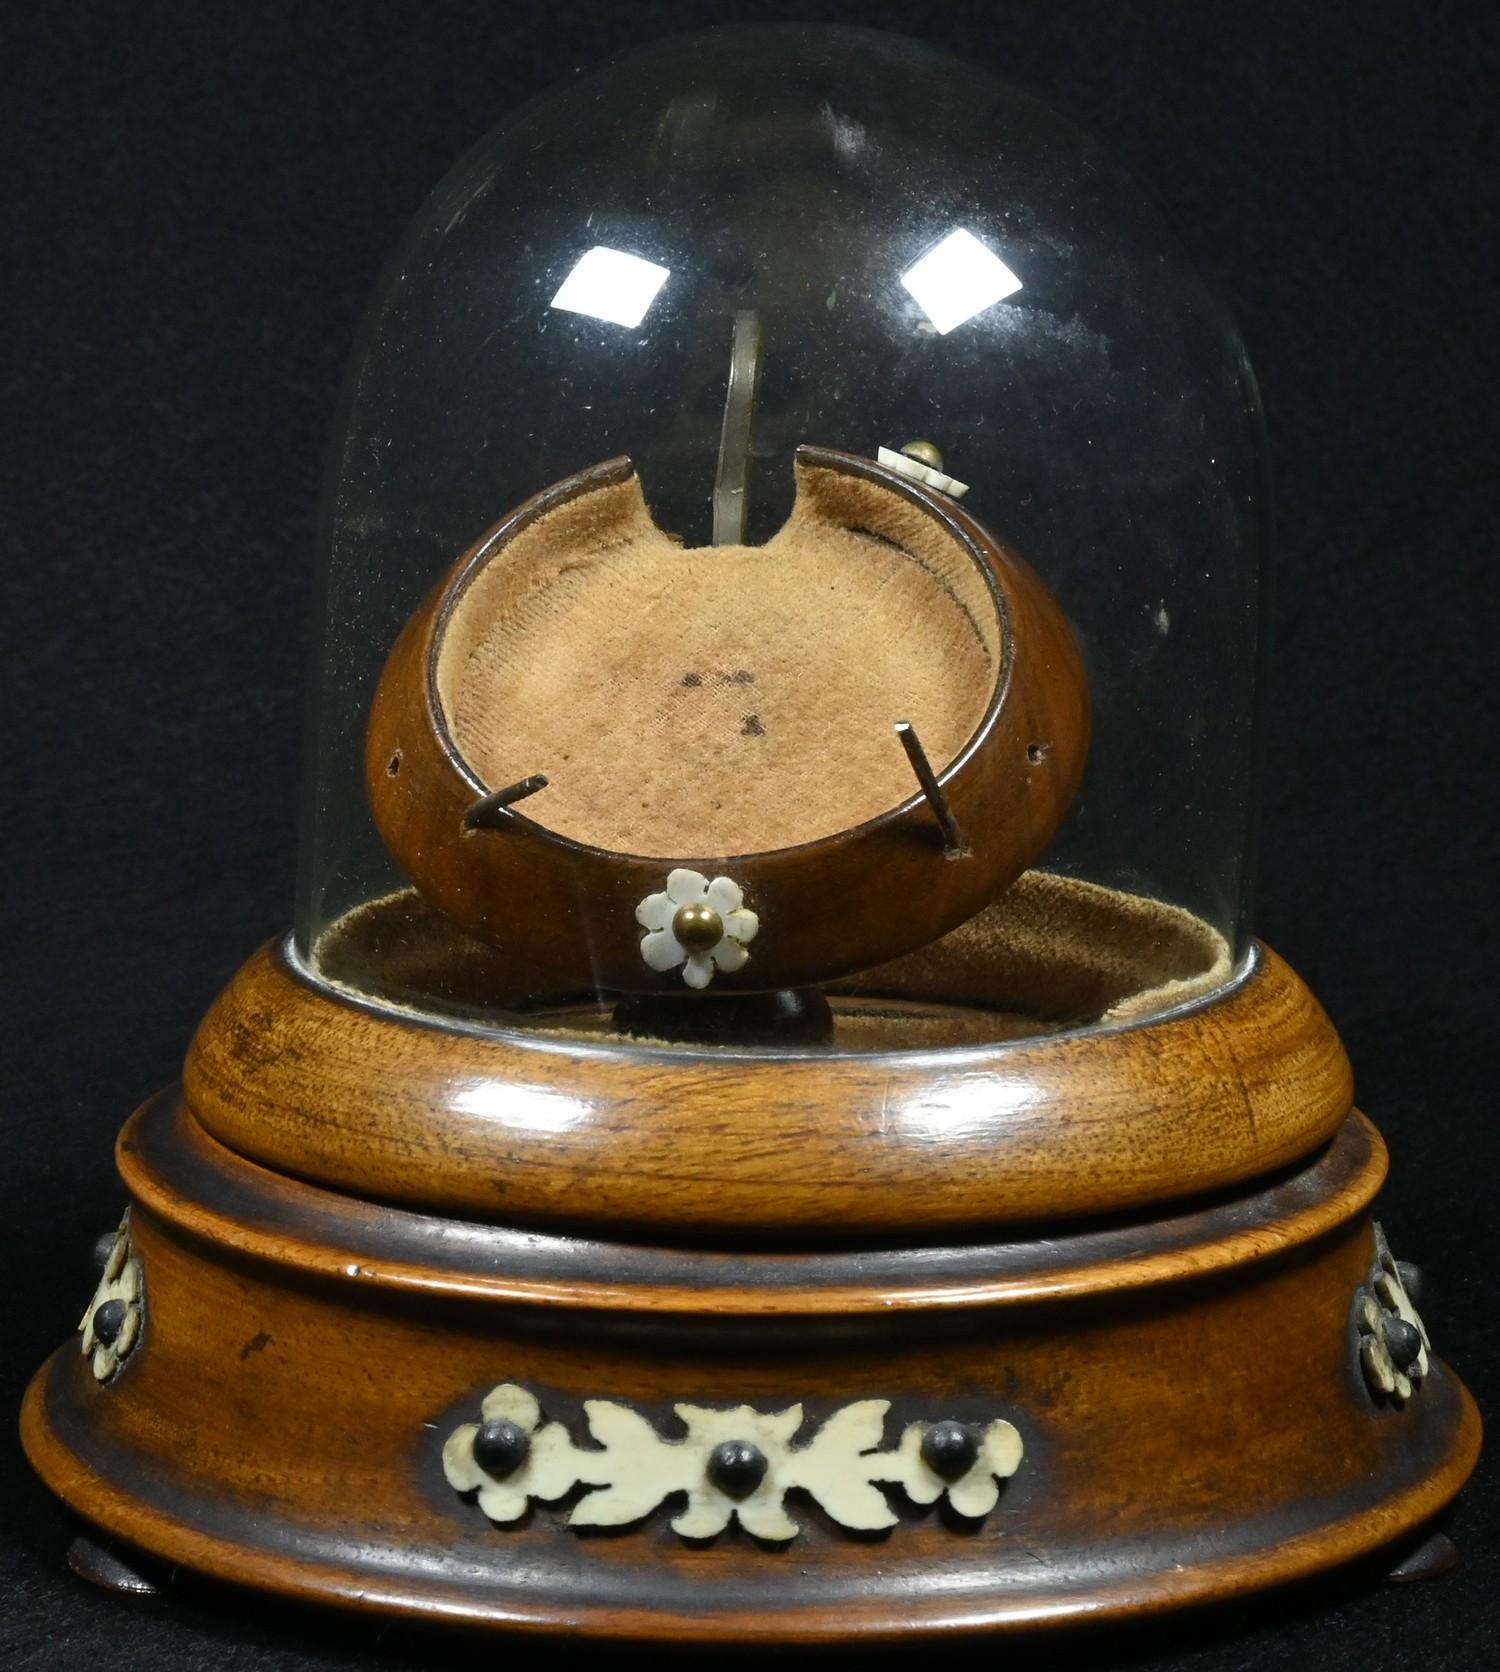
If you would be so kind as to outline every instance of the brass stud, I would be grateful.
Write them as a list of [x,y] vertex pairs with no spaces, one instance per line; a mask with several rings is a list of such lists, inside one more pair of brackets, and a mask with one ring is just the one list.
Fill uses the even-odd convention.
[[903,444],[899,450],[902,454],[915,460],[938,472],[943,472],[943,456],[935,444],[927,440],[914,440]]
[[679,907],[672,920],[672,932],[681,945],[690,952],[705,952],[717,945],[724,933],[723,921],[720,914],[704,903],[693,903]]

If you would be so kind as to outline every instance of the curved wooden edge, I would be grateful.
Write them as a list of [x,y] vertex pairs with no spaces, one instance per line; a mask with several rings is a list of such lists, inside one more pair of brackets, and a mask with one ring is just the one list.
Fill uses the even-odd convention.
[[202,1127],[229,1149],[272,1168],[349,1193],[514,1225],[611,1228],[674,1241],[934,1237],[986,1227],[1117,1213],[1227,1189],[1297,1162],[1331,1137],[1352,1107],[1352,1074],[1336,1033],[1306,986],[1269,950],[1235,985],[1178,1012],[1115,1026],[964,1050],[835,1056],[568,1044],[515,1030],[479,1031],[380,1006],[319,983],[280,945],[256,954],[214,1003],[192,1042],[183,1073],[184,1096]]
[[652,972],[642,960],[635,908],[677,866],[732,873],[763,922],[754,953],[742,970],[716,978],[715,993],[776,990],[826,982],[884,962],[935,939],[969,918],[1041,857],[1081,781],[1091,728],[1083,655],[1063,614],[1033,569],[953,502],[876,463],[834,450],[802,448],[797,463],[799,505],[818,478],[849,477],[874,485],[929,519],[980,570],[993,597],[1006,653],[981,726],[939,776],[966,845],[956,858],[946,853],[942,831],[921,793],[839,835],[765,852],[652,856],[609,851],[561,836],[514,807],[499,812],[495,829],[475,833],[464,817],[486,790],[449,736],[434,671],[445,623],[481,568],[497,558],[518,534],[561,506],[635,480],[628,460],[613,460],[554,485],[503,519],[449,570],[401,631],[378,682],[365,741],[363,777],[380,838],[422,894],[447,917],[563,989],[682,993],[678,972]]
[[76,1514],[153,1553],[210,1577],[294,1599],[433,1622],[626,1641],[776,1645],[864,1642],[970,1632],[1057,1628],[1097,1619],[1124,1620],[1233,1599],[1333,1568],[1385,1547],[1436,1515],[1459,1491],[1477,1463],[1482,1426],[1471,1395],[1445,1365],[1440,1368],[1452,1395],[1445,1445],[1433,1466],[1372,1504],[1290,1537],[1271,1527],[1261,1548],[1238,1549],[1212,1560],[1109,1577],[1053,1595],[952,1594],[943,1587],[903,1588],[897,1607],[873,1593],[830,1609],[821,1599],[801,1608],[771,1607],[671,1614],[616,1603],[590,1605],[581,1593],[565,1610],[546,1599],[528,1603],[522,1591],[489,1596],[431,1577],[340,1566],[297,1549],[293,1537],[280,1550],[215,1536],[189,1519],[165,1512],[80,1458],[54,1430],[47,1411],[49,1391],[67,1348],[44,1364],[27,1389],[21,1412],[21,1438],[28,1459],[47,1484]]
[[176,1099],[165,1095],[137,1111],[120,1134],[116,1163],[134,1201],[175,1229],[214,1247],[339,1284],[464,1300],[661,1315],[784,1316],[885,1314],[1069,1301],[1203,1279],[1285,1255],[1350,1223],[1371,1204],[1387,1173],[1387,1153],[1377,1130],[1360,1114],[1351,1115],[1331,1145],[1308,1165],[1262,1190],[1165,1218],[969,1246],[730,1254],[636,1246],[441,1220],[331,1194],[242,1160],[206,1136]]

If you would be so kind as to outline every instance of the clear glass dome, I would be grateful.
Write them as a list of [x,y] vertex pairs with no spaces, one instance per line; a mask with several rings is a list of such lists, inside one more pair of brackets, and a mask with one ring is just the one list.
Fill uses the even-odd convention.
[[[912,42],[862,31],[802,27],[681,37],[571,82],[516,114],[463,159],[424,206],[383,281],[353,360],[325,497],[318,671],[295,946],[314,973],[376,999],[505,1027],[694,1038],[693,968],[712,994],[828,992],[835,1019],[791,1024],[787,1036],[855,1050],[969,1043],[1156,1012],[1230,980],[1247,949],[1256,691],[1268,507],[1256,391],[1239,339],[1136,188],[1087,139],[1032,98]],[[714,946],[654,943],[698,897],[677,873],[725,879]],[[428,725],[456,774],[445,790],[491,806],[462,830],[415,764],[410,727]],[[387,658],[426,600],[426,661],[396,690]],[[986,728],[1008,703],[1026,711],[985,761]],[[729,1042],[780,1036],[748,1022],[730,1004]],[[1079,661],[1047,622],[1070,622]],[[1006,590],[1034,586],[1040,616]]]

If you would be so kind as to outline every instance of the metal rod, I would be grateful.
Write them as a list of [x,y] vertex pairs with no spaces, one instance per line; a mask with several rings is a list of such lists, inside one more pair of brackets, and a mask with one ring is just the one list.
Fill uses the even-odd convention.
[[747,494],[755,409],[760,375],[762,338],[759,314],[752,309],[736,312],[713,501],[713,545],[743,544],[745,532]]
[[897,722],[895,728],[923,793],[933,812],[942,833],[944,849],[949,858],[956,857],[968,851],[960,829],[944,792],[915,731],[909,722]]
[[545,775],[535,774],[505,787],[489,792],[469,807],[462,820],[463,828],[469,831],[484,828],[496,828],[501,822],[498,815],[512,805],[546,787],[549,781]]

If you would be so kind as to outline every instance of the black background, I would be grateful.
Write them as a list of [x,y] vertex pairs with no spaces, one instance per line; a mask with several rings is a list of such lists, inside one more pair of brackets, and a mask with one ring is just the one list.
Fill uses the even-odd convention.
[[[384,4],[110,5],[75,2],[0,11],[8,122],[0,162],[6,277],[3,429],[5,969],[5,1296],[0,1403],[13,1410],[27,1374],[71,1328],[91,1285],[87,1250],[120,1211],[108,1144],[123,1114],[174,1073],[191,1026],[238,962],[290,917],[306,603],[322,457],[345,357],[379,266],[429,188],[476,136],[565,70],[669,31],[720,21],[802,17],[889,26],[962,51],[1038,92],[1100,138],[1150,189],[1239,319],[1263,385],[1277,475],[1280,546],[1258,927],[1316,989],[1342,1032],[1395,1162],[1382,1213],[1398,1252],[1429,1270],[1428,1324],[1490,1412],[1500,1412],[1496,1218],[1493,607],[1496,593],[1494,34],[1479,3],[1000,4]],[[163,1603],[126,1605],[84,1588],[61,1568],[70,1522],[30,1478],[14,1440],[0,1440],[1,1661],[19,1667],[402,1667],[509,1655],[509,1650],[228,1599],[184,1580]],[[1494,1469],[1484,1463],[1451,1522],[1465,1565],[1440,1584],[1373,1592],[1345,1583],[1159,1629],[1112,1633],[1069,1649],[1103,1666],[1469,1668],[1500,1664]],[[1253,1345],[1274,1395],[1275,1337]]]

